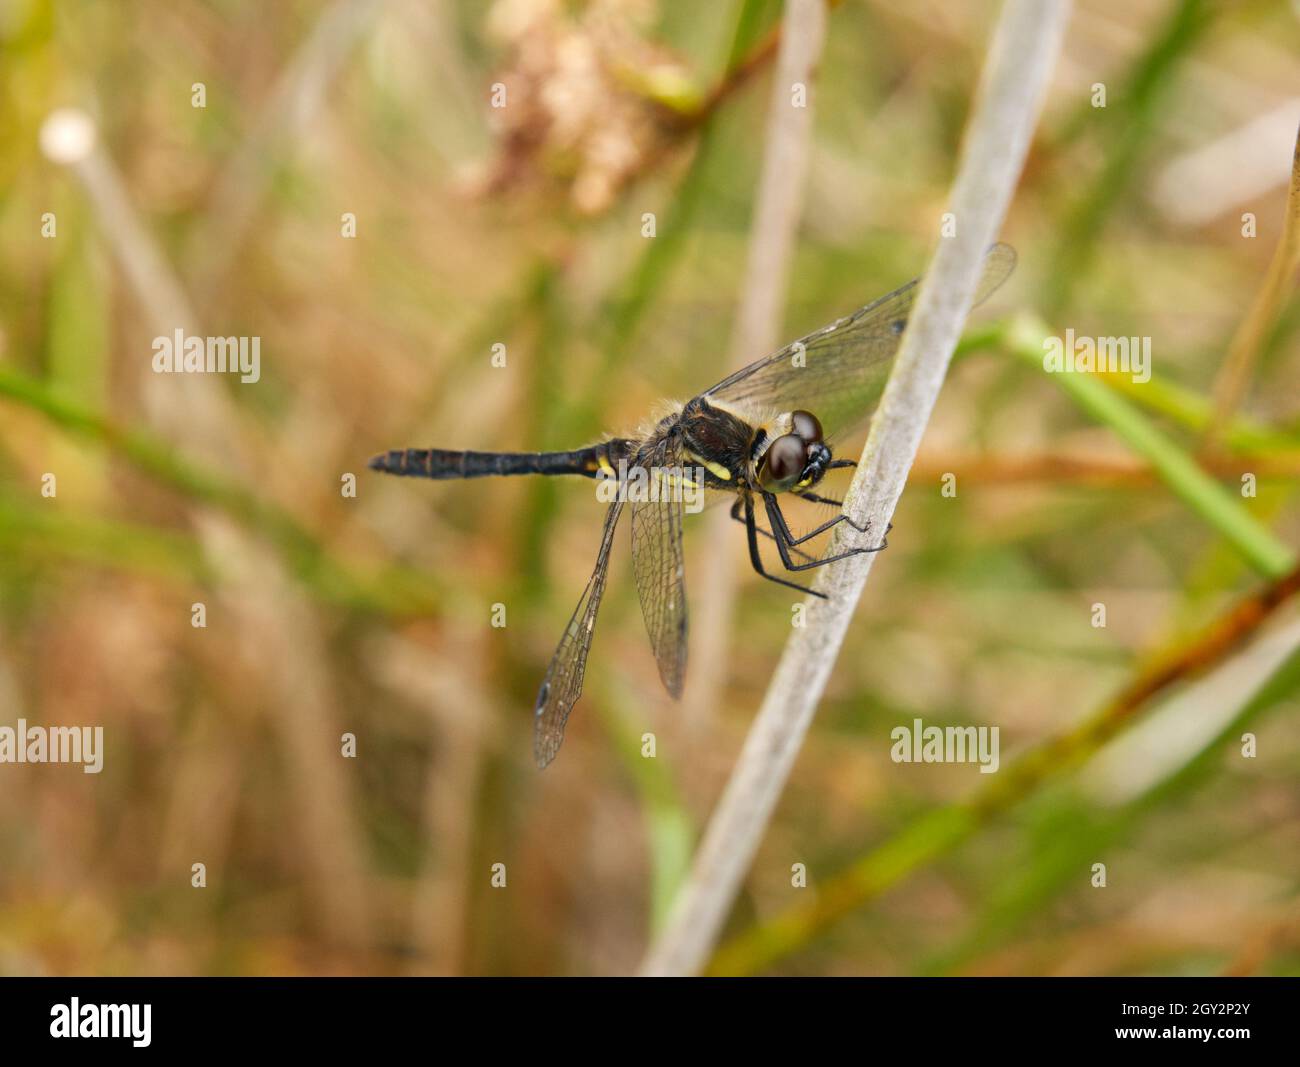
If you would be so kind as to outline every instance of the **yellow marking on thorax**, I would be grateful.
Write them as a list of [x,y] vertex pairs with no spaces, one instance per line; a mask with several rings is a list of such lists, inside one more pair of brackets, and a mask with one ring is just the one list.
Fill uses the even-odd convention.
[[708,460],[687,449],[686,453],[687,457],[694,462],[700,464],[716,477],[721,480],[730,481],[732,477],[731,471],[724,466],[714,461]]
[[682,487],[697,487],[697,483],[688,471],[677,468],[666,468],[652,467],[646,468],[652,481],[658,485],[670,490]]

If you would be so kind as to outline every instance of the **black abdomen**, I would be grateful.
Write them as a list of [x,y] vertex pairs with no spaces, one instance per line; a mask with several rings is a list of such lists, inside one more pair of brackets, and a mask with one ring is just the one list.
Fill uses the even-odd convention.
[[535,474],[548,475],[569,474],[594,477],[601,471],[602,459],[616,466],[619,458],[627,455],[626,442],[616,440],[569,452],[522,453],[459,451],[436,449],[393,450],[374,457],[368,465],[373,469],[402,476],[423,477],[437,480],[466,479],[481,477]]

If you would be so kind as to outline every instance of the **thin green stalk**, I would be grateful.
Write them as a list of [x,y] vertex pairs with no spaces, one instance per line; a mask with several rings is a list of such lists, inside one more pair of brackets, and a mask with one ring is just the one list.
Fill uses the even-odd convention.
[[[1138,410],[1091,373],[1056,373],[1051,376],[1090,416],[1108,426],[1136,452],[1144,457],[1177,496],[1226,539],[1260,575],[1276,579],[1289,571],[1294,564],[1294,553],[1251,515],[1244,505],[1200,467],[1189,453],[1155,427]],[[1025,315],[1014,322],[1007,338],[1009,350],[1026,362],[1041,369],[1044,352],[1043,340],[1049,335],[1045,324]]]
[[[1213,417],[1212,401],[1190,389],[1165,380],[1153,374],[1147,382],[1134,382],[1131,376],[1120,373],[1098,372],[1097,378],[1140,406],[1168,418],[1197,433],[1207,432]],[[1222,430],[1222,440],[1231,450],[1245,452],[1300,453],[1300,434],[1285,429],[1272,427],[1238,415]]]
[[189,536],[135,524],[76,514],[52,501],[22,502],[7,494],[0,494],[0,553],[11,570],[20,559],[76,560],[94,565],[131,570],[205,584],[212,576],[197,542]]
[[[1122,394],[1137,406],[1166,418],[1195,433],[1206,431],[1212,417],[1212,401],[1193,390],[1162,378],[1153,370],[1148,381],[1134,383],[1132,376],[1118,372],[1097,371],[1095,376],[1110,388]],[[1270,454],[1280,459],[1300,455],[1300,433],[1286,428],[1272,426],[1238,414],[1224,429],[1223,443],[1233,452]],[[1004,344],[1011,328],[1010,320],[997,320],[974,327],[967,332],[954,354],[954,360]]]

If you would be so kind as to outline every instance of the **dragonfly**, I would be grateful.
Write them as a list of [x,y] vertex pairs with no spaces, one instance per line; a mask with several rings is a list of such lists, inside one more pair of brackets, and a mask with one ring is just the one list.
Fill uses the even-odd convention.
[[[884,547],[884,541],[814,558],[800,547],[844,521],[865,534],[842,510],[810,531],[795,536],[781,504],[784,495],[840,509],[843,502],[818,491],[827,472],[855,466],[853,459],[835,459],[832,443],[861,429],[872,415],[901,342],[919,286],[918,279],[738,370],[630,436],[609,438],[576,450],[533,453],[398,449],[373,457],[369,468],[394,475],[444,480],[532,474],[583,476],[621,490],[610,495],[594,569],[545,673],[534,708],[534,758],[543,769],[557,756],[572,709],[580,697],[597,616],[606,587],[615,533],[625,508],[630,511],[633,572],[643,617],[662,683],[673,698],[680,698],[686,675],[688,622],[683,545],[684,504],[701,490],[712,500],[732,497],[731,517],[745,527],[751,566],[762,578],[809,594],[823,595],[788,577]],[[1010,245],[998,243],[987,251],[974,303],[980,304],[1011,275],[1017,257]],[[760,537],[774,543],[783,573],[770,571],[760,552]]]

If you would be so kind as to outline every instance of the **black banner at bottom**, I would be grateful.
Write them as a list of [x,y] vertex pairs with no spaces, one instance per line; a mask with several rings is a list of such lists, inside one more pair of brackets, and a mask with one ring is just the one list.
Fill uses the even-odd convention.
[[496,1054],[516,1041],[536,1053],[544,1044],[559,1052],[567,1041],[589,1049],[597,1036],[607,1051],[665,1044],[699,1051],[712,1039],[732,1054],[756,1038],[768,1052],[783,1049],[816,1053],[819,1043],[847,1035],[865,1055],[884,1046],[906,1052],[1148,1048],[1177,1056],[1196,1048],[1223,1054],[1296,1050],[1300,981],[1293,979],[803,979],[667,981],[606,979],[258,978],[154,979],[150,978],[0,979],[0,1049],[8,1063],[14,1053],[46,1053],[72,1049],[93,1056],[112,1047],[133,1054],[275,1052],[372,1053],[404,1040],[423,1040],[430,1052],[477,1039]]

